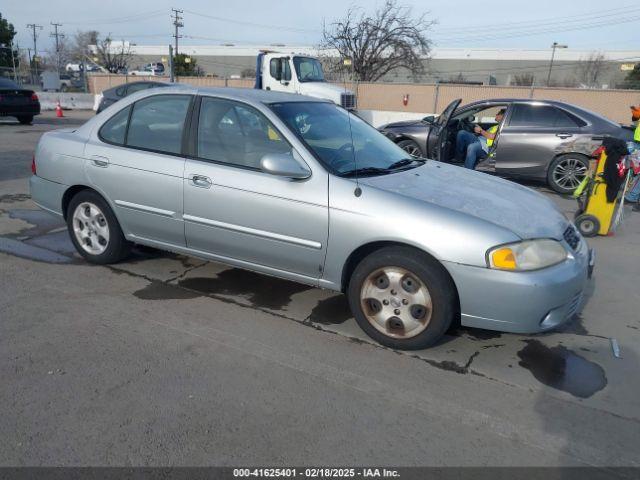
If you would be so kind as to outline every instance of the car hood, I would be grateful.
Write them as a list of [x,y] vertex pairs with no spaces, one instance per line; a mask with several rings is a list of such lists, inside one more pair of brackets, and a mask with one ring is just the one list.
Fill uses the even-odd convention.
[[389,123],[380,128],[400,128],[404,127],[420,125],[424,125],[424,124],[421,119],[413,119],[415,120],[410,120],[400,121]]
[[511,231],[522,239],[541,238],[554,238],[560,240],[569,222],[551,200],[529,188],[486,174],[431,160],[421,167],[387,175],[359,178],[361,184],[415,199],[478,218]]

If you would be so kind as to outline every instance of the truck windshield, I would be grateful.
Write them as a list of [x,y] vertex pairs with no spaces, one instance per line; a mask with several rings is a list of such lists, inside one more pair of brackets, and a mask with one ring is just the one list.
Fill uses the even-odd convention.
[[321,64],[318,59],[307,57],[294,56],[293,59],[294,66],[299,82],[323,82],[325,81]]
[[334,173],[341,176],[369,175],[382,175],[421,165],[425,161],[409,158],[407,153],[382,134],[355,115],[331,103],[311,102],[288,102],[271,104],[271,108],[308,147],[315,153],[316,157]]

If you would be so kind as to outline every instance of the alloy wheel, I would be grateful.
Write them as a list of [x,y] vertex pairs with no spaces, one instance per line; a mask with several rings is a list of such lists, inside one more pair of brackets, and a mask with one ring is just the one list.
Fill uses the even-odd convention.
[[552,176],[554,182],[563,189],[572,190],[578,187],[587,174],[587,167],[578,159],[569,157],[559,161],[553,171]]
[[109,227],[104,214],[99,207],[92,203],[88,202],[82,202],[76,208],[72,216],[73,222],[73,231],[78,244],[88,253],[92,255],[100,255],[106,250],[109,242]]

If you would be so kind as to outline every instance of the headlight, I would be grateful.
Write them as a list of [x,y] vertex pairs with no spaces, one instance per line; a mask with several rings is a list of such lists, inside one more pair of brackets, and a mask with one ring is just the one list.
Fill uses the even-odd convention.
[[495,247],[487,252],[487,261],[490,268],[503,270],[518,271],[527,271],[540,269],[557,264],[565,260],[569,254],[559,241],[548,239],[539,239],[537,240],[529,240]]

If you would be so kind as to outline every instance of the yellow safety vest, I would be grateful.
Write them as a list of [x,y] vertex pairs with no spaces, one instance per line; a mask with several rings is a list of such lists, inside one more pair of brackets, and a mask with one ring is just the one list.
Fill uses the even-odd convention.
[[[495,134],[498,130],[499,125],[495,125],[487,130],[487,132],[491,134]],[[495,139],[487,138],[487,146],[490,147],[493,145]]]
[[640,143],[640,119],[637,123],[637,125],[634,134],[634,141]]

